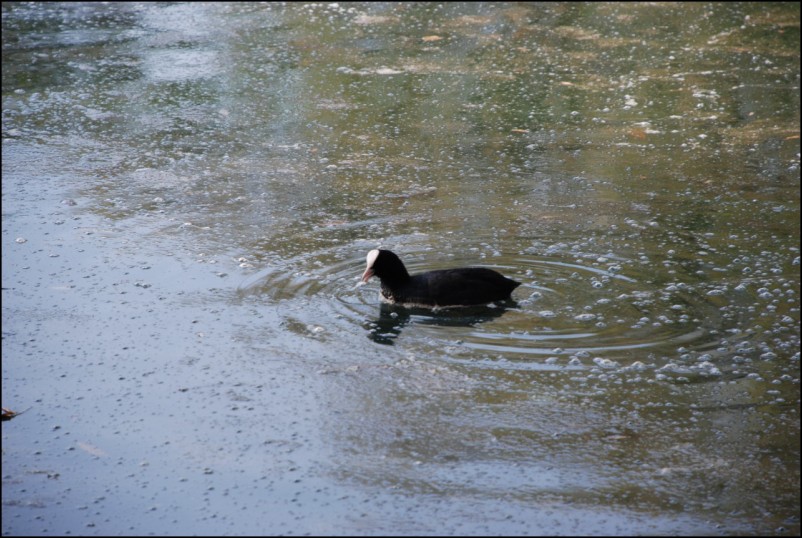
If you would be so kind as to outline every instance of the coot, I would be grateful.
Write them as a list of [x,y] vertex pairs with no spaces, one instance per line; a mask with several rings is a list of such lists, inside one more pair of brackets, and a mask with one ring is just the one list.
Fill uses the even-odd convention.
[[381,295],[386,302],[410,306],[443,307],[481,305],[510,298],[510,294],[520,283],[506,277],[491,269],[471,267],[431,271],[411,276],[398,256],[391,251],[374,249],[367,254],[367,267],[362,276],[362,282],[366,282],[374,275],[381,280]]

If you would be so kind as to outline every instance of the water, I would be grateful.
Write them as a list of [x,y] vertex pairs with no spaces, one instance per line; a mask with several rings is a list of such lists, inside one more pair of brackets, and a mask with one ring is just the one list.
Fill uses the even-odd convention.
[[[25,412],[3,426],[3,534],[16,534],[788,534],[799,534],[799,9],[793,4],[222,4],[3,4],[3,406]],[[413,272],[464,265],[489,266],[522,283],[509,305],[438,311],[381,306],[376,282],[358,285],[369,249],[392,248]]]

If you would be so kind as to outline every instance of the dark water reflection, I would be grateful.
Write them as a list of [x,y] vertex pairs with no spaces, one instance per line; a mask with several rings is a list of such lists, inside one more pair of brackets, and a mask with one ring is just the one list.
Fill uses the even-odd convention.
[[[790,3],[23,3],[3,2],[3,406],[31,411],[4,425],[3,534],[799,534],[799,360],[800,356],[799,7]],[[366,253],[380,245],[400,253],[412,272],[466,265],[490,266],[523,283],[508,305],[435,312],[381,306],[376,283],[358,286]]]
[[508,300],[503,303],[485,306],[481,306],[435,310],[417,307],[411,308],[382,303],[379,308],[379,318],[367,324],[370,338],[377,343],[384,344],[393,344],[393,340],[398,337],[405,326],[414,323],[438,326],[446,326],[468,328],[484,322],[490,321],[503,315],[507,308],[513,308],[518,305],[514,300]]

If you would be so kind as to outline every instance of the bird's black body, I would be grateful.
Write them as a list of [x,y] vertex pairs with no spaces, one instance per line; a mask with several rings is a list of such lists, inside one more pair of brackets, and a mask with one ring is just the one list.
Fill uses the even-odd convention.
[[409,275],[402,261],[393,252],[386,250],[373,250],[368,254],[367,267],[363,276],[363,281],[367,281],[371,276],[377,276],[381,282],[381,295],[387,302],[411,306],[442,307],[481,305],[509,299],[511,293],[520,283],[506,277],[491,269],[472,267],[430,271],[415,275]]

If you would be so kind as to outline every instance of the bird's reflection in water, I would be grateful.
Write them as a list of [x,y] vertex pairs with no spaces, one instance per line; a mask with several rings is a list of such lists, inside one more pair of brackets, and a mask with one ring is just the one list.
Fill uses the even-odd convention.
[[414,322],[419,324],[443,326],[459,326],[470,327],[500,317],[508,309],[517,307],[517,303],[513,300],[507,300],[488,305],[448,308],[437,310],[420,307],[410,307],[381,303],[378,318],[374,321],[366,321],[364,325],[369,332],[368,337],[378,344],[393,345],[395,340],[401,333],[404,327]]

